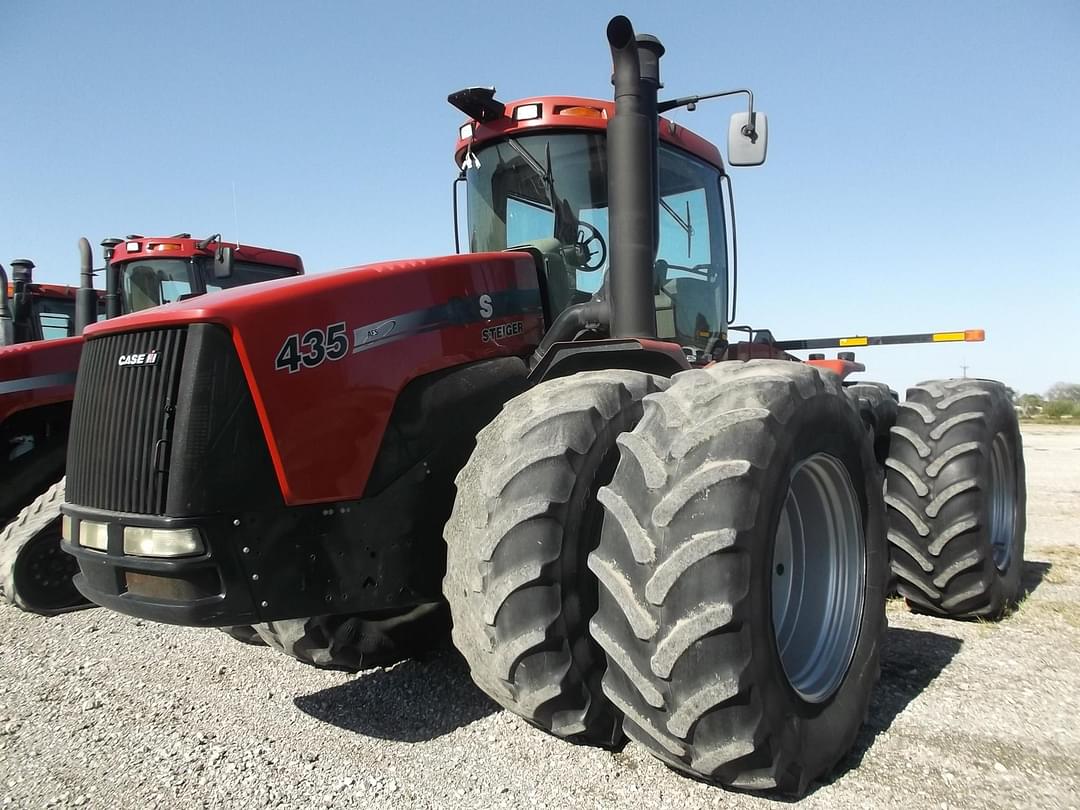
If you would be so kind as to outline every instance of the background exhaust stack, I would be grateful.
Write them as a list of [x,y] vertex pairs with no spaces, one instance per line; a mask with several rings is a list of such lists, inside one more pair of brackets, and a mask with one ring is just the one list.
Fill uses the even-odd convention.
[[659,40],[649,35],[635,36],[632,25],[625,16],[616,16],[608,24],[607,35],[612,54],[615,113],[607,129],[612,331],[614,337],[653,337],[656,333],[653,270],[658,240],[658,128],[657,95],[660,84],[659,61],[665,50]]
[[81,335],[87,326],[97,321],[97,299],[94,287],[93,255],[89,241],[85,237],[79,239],[80,265],[80,286],[76,295],[75,326],[75,334]]
[[12,345],[14,339],[13,332],[13,321],[11,308],[8,299],[8,276],[2,265],[0,265],[0,346]]

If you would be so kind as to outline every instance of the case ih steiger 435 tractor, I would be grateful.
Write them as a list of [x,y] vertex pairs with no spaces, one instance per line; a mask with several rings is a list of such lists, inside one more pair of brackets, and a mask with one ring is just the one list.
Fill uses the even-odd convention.
[[[64,548],[79,559],[78,587],[90,600],[128,614],[191,626],[254,624],[270,645],[318,666],[357,669],[420,652],[449,604],[455,645],[488,695],[542,729],[574,741],[615,747],[629,735],[675,768],[719,784],[798,793],[845,755],[862,721],[877,674],[890,550],[900,592],[918,609],[948,616],[997,616],[1017,593],[1023,534],[1023,471],[1016,420],[999,383],[941,380],[916,387],[899,409],[883,385],[843,386],[844,375],[862,368],[851,358],[797,362],[788,348],[966,338],[964,333],[783,343],[760,331],[747,343],[731,343],[727,177],[718,149],[658,114],[704,97],[658,101],[660,43],[616,16],[606,30],[614,63],[615,102],[542,96],[504,105],[491,90],[469,89],[449,97],[469,117],[456,150],[468,191],[469,254],[377,264],[208,296],[91,328],[80,368],[69,456]],[[733,117],[728,162],[755,165],[764,160],[766,119],[752,110]],[[154,366],[126,366],[119,359],[153,351]],[[880,468],[888,471],[887,514]]]
[[[106,291],[95,290],[91,248],[86,239],[80,240],[81,280],[79,289],[32,283],[32,263],[22,259],[12,263],[14,282],[10,304],[5,296],[0,314],[0,492],[0,592],[5,600],[25,610],[53,615],[86,604],[71,582],[78,565],[60,550],[60,507],[64,498],[64,472],[71,407],[85,326],[104,317],[110,318],[213,290],[302,273],[302,263],[297,255],[245,246],[227,247],[214,238],[197,240],[184,234],[161,238],[105,239]],[[0,282],[8,287],[1,267]]]

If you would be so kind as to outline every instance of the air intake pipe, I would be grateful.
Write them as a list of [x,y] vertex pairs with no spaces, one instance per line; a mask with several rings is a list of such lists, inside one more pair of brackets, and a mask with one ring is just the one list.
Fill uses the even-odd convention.
[[81,335],[87,326],[97,321],[97,296],[94,285],[93,255],[89,241],[85,237],[79,239],[80,267],[80,285],[76,295],[75,324],[75,333]]
[[659,61],[665,50],[659,40],[649,35],[635,36],[631,22],[625,16],[616,16],[608,23],[607,36],[612,55],[615,112],[607,128],[611,311],[613,337],[656,337],[653,267],[658,247],[658,127],[657,94],[660,86]]
[[104,256],[106,283],[106,289],[105,302],[107,319],[118,317],[122,314],[120,274],[119,267],[113,267],[112,260],[116,247],[124,241],[118,238],[107,238],[101,242]]
[[14,342],[12,310],[8,298],[8,287],[9,283],[7,274],[2,265],[0,265],[0,346],[5,346],[10,345]]

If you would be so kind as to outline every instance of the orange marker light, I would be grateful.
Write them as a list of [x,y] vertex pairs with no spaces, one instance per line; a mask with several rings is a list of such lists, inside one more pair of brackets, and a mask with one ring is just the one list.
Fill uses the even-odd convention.
[[964,340],[967,342],[981,342],[985,340],[985,330],[981,329],[973,329],[964,331]]
[[557,107],[555,112],[559,115],[579,117],[596,118],[601,118],[605,117],[605,113],[602,109],[582,106],[569,106],[567,107]]
[[182,250],[182,245],[178,243],[158,243],[149,247],[150,250],[163,252],[166,251],[175,251]]

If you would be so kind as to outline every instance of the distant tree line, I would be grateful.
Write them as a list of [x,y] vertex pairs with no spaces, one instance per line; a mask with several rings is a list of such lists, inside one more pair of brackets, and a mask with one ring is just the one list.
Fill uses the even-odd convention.
[[1054,420],[1080,418],[1080,384],[1059,382],[1051,386],[1044,395],[1028,393],[1020,394],[1009,388],[1015,404],[1023,416],[1029,418],[1041,417]]

